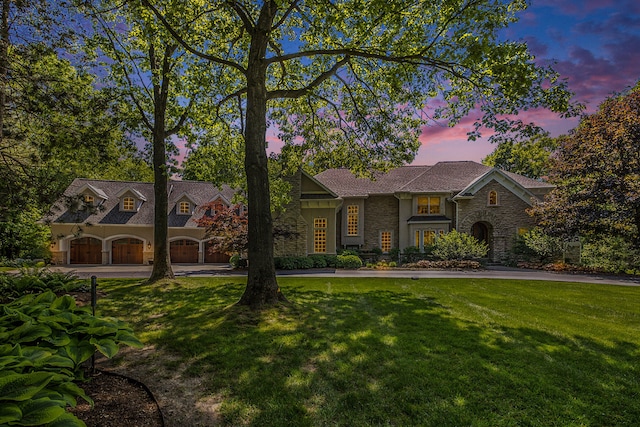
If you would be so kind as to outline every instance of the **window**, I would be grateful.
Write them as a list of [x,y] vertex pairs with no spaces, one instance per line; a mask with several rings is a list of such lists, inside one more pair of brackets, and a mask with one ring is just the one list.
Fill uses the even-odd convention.
[[426,247],[435,244],[435,242],[438,237],[442,237],[445,233],[445,229],[425,229],[421,230],[415,230],[414,239],[414,245],[422,250]]
[[425,246],[432,245],[435,243],[436,234],[434,230],[424,230],[423,235],[423,243]]
[[89,206],[93,206],[95,201],[95,198],[91,195],[84,195],[84,201],[85,205]]
[[179,214],[191,214],[190,203],[186,201],[183,201],[179,203],[179,208],[178,210]]
[[135,202],[133,197],[126,197],[123,199],[122,206],[123,210],[126,211],[133,211]]
[[418,197],[417,204],[417,214],[427,215],[438,214],[440,213],[440,202],[441,198],[436,196],[422,196]]
[[349,205],[347,208],[347,236],[354,236],[358,235],[359,205]]
[[391,249],[392,243],[392,233],[389,231],[382,231],[380,235],[380,247],[383,253],[389,253]]
[[314,218],[314,253],[326,253],[326,236],[327,222],[326,218]]
[[491,206],[497,206],[498,204],[498,193],[494,190],[493,190],[489,192],[488,199],[488,205]]

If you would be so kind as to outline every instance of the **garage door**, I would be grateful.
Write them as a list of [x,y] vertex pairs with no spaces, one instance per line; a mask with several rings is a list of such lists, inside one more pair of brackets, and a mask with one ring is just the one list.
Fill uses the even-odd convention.
[[205,243],[205,263],[229,263],[230,256],[226,254],[218,252],[210,252],[210,248],[212,244],[212,240]]
[[102,244],[99,239],[88,237],[76,238],[70,242],[70,264],[102,264]]
[[143,264],[143,244],[142,240],[131,238],[126,238],[113,241],[112,246],[112,264]]
[[190,240],[184,239],[170,242],[170,257],[172,263],[198,263],[198,252],[199,246],[198,242]]

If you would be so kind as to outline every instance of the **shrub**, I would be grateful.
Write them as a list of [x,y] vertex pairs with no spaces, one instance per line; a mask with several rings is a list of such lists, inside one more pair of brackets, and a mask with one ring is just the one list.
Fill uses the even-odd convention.
[[232,268],[236,269],[239,268],[239,262],[241,258],[239,254],[235,254],[231,256],[229,262]]
[[460,233],[453,229],[452,231],[438,238],[433,246],[432,254],[435,258],[443,260],[461,260],[482,258],[487,255],[489,248],[487,244],[479,241],[474,237],[465,233]]
[[337,268],[338,260],[336,255],[324,255],[325,260],[326,262],[326,266],[332,268]]
[[528,248],[541,263],[546,263],[550,261],[556,261],[562,259],[563,249],[563,243],[561,239],[544,233],[539,227],[535,227],[522,235],[522,240],[526,248]]
[[75,406],[77,396],[92,404],[91,399],[73,382],[83,378],[82,364],[92,357],[97,350],[110,359],[118,352],[120,345],[142,347],[129,326],[119,320],[92,316],[90,307],[78,307],[71,296],[56,297],[53,292],[48,291],[39,295],[26,295],[2,307],[0,318],[0,363],[2,370],[0,377],[0,425],[40,425],[52,423],[57,425],[84,426],[83,422],[65,410],[67,405]]
[[438,269],[481,269],[482,265],[480,262],[472,260],[441,260],[435,261],[425,260],[421,260],[415,263],[407,264],[406,267],[411,268]]
[[77,277],[74,273],[70,272],[65,273],[52,271],[44,268],[30,267],[21,267],[19,274],[14,274],[0,273],[0,302],[4,302],[13,300],[27,294],[35,294],[44,292],[48,290],[58,294],[75,290],[82,288],[86,283]]
[[337,268],[356,269],[362,267],[362,260],[356,255],[337,255]]
[[411,246],[404,249],[402,253],[402,263],[411,263],[415,262],[424,258],[424,254],[421,252],[419,247],[415,246]]
[[311,255],[308,257],[313,263],[313,267],[316,268],[324,268],[328,265],[326,256],[322,255],[314,254],[315,255]]
[[600,271],[612,273],[626,273],[637,274],[640,269],[640,253],[632,247],[630,243],[621,237],[608,236],[597,239],[593,239],[585,242],[582,248],[581,261],[584,266],[598,269]]

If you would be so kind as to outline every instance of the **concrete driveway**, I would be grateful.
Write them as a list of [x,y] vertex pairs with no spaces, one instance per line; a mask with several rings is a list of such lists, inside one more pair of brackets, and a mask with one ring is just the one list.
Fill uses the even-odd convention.
[[[339,270],[327,269],[313,270],[279,271],[278,276],[309,277],[389,277],[418,279],[425,278],[484,278],[526,280],[534,280],[593,283],[628,286],[640,286],[640,277],[629,277],[583,274],[576,274],[560,273],[495,266],[491,266],[484,270],[478,271],[411,270],[394,269],[386,270]],[[50,270],[65,272],[72,271],[81,278],[89,278],[94,275],[98,278],[147,278],[150,274],[153,266],[139,265],[104,265],[96,266],[74,265],[54,266]],[[174,264],[172,268],[176,276],[204,277],[225,276],[246,276],[246,271],[235,271],[227,264]]]

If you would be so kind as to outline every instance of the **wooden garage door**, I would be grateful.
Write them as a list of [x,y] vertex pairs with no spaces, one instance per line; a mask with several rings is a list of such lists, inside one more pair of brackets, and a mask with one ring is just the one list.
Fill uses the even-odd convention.
[[88,237],[83,237],[81,238],[75,239],[70,242],[70,264],[102,264],[102,244],[99,239]]
[[199,246],[198,242],[190,240],[184,239],[170,242],[170,257],[172,263],[198,263],[198,252]]
[[133,238],[125,238],[123,239],[119,239],[112,242],[112,264],[143,264],[143,243],[141,240]]
[[230,256],[226,254],[218,252],[211,252],[210,249],[212,241],[208,241],[205,245],[205,254],[204,259],[205,263],[229,263]]

